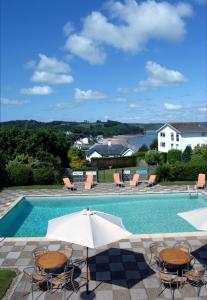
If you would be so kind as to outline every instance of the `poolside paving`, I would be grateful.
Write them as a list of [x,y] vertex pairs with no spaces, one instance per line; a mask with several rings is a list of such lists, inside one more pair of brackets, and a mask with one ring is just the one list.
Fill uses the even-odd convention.
[[[199,263],[207,265],[207,234],[201,235],[198,234],[194,235],[177,234],[173,238],[169,235],[144,237],[135,235],[128,239],[117,242],[95,250],[89,248],[90,264],[90,288],[94,293],[94,299],[99,300],[124,300],[171,299],[171,294],[168,289],[159,297],[157,297],[159,285],[159,277],[157,272],[153,267],[149,266],[149,259],[150,255],[149,248],[150,243],[154,241],[164,241],[170,248],[176,241],[187,240],[192,247],[193,254]],[[28,300],[32,299],[29,290],[29,284],[24,285],[26,282],[22,272],[25,267],[35,265],[32,256],[32,250],[37,247],[45,245],[51,250],[58,251],[66,243],[42,239],[5,238],[0,240],[0,268],[10,268],[18,270],[17,280],[6,299],[17,300]],[[20,190],[12,191],[7,190],[0,193],[0,214],[3,215],[19,197],[26,195],[64,195],[83,194],[83,186],[79,185],[77,191],[69,191],[64,189],[54,190]],[[187,191],[185,186],[163,187],[157,185],[149,189],[143,185],[133,189],[129,188],[127,184],[125,188],[117,188],[111,184],[98,184],[95,188],[88,192],[88,194],[123,193],[157,192]],[[85,249],[81,246],[73,244],[73,261],[76,266],[75,279],[80,288],[77,293],[67,292],[67,299],[75,300],[80,299],[85,287],[86,268],[82,260],[85,256]],[[175,299],[193,300],[196,299],[197,292],[194,287],[188,285],[183,288],[175,292]],[[60,291],[47,293],[43,291],[36,291],[34,299],[44,300],[63,299],[63,293]],[[202,286],[199,300],[207,299],[207,291],[206,286]]]

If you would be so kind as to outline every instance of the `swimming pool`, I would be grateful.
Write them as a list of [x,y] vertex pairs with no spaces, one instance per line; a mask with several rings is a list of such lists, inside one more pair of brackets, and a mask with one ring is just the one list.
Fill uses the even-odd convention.
[[121,217],[126,228],[130,232],[139,234],[158,233],[185,232],[192,232],[197,230],[181,218],[177,216],[177,213],[203,207],[207,207],[207,197],[200,193],[197,198],[189,198],[188,193],[177,193],[175,194],[151,194],[129,195],[114,195],[92,196],[45,197],[25,197],[5,216],[0,221],[0,237],[44,237],[46,233],[48,220],[60,216],[81,210],[87,208],[98,210]]

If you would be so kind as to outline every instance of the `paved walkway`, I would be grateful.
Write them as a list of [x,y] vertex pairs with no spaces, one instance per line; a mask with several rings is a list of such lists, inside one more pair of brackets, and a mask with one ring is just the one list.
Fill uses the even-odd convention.
[[[94,299],[99,300],[122,300],[171,299],[171,293],[167,289],[158,299],[157,296],[159,285],[159,277],[155,269],[149,267],[149,246],[152,241],[164,241],[168,247],[173,245],[177,241],[182,240],[186,240],[192,245],[193,253],[199,263],[207,265],[207,235],[199,235],[195,236],[190,234],[188,237],[179,235],[175,237],[143,238],[132,236],[132,238],[118,242],[96,250],[89,249],[90,263],[90,289],[94,291]],[[11,292],[7,299],[16,300],[31,300],[31,295],[29,292],[29,284],[25,285],[25,280],[22,270],[28,266],[35,265],[32,256],[32,250],[39,246],[47,245],[50,250],[58,250],[63,247],[64,243],[56,242],[55,241],[49,242],[43,239],[36,239],[9,238],[0,240],[0,268],[14,268],[19,270],[19,274]],[[83,194],[83,186],[78,186],[78,191],[69,191],[64,189],[56,190],[32,190],[4,191],[0,193],[0,214],[3,216],[19,197],[26,195],[63,195]],[[179,186],[169,187],[162,187],[158,185],[151,188],[146,187],[142,185],[132,189],[126,184],[126,188],[118,188],[111,184],[98,184],[95,188],[88,192],[88,194],[124,193],[157,192],[186,191],[186,187]],[[80,298],[82,293],[85,289],[85,266],[80,264],[76,264],[75,279],[80,287],[78,294],[67,291],[67,299],[75,300]],[[194,287],[188,285],[175,293],[175,299],[193,300],[198,299],[196,291]],[[63,299],[62,292],[49,293],[38,291],[35,294],[35,299],[43,300],[52,299]],[[77,245],[70,245],[73,249],[73,261],[81,260],[85,255],[85,249]],[[201,290],[200,299],[207,299],[207,291],[205,285]]]

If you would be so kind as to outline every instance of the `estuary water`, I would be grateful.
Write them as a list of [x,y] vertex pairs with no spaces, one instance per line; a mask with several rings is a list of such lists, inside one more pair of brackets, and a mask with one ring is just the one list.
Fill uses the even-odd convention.
[[146,131],[146,134],[143,136],[135,136],[128,139],[128,143],[134,151],[138,150],[143,144],[146,144],[148,147],[156,137],[157,139],[157,135],[156,131]]

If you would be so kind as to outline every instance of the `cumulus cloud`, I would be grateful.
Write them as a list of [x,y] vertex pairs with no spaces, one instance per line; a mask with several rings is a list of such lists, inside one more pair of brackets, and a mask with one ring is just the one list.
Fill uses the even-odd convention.
[[167,68],[162,66],[155,62],[151,61],[147,61],[145,68],[148,75],[148,79],[139,81],[138,87],[137,91],[142,91],[151,88],[155,88],[166,87],[171,86],[169,87],[177,86],[187,81],[187,78],[181,73],[179,71],[168,69]]
[[202,106],[204,107],[200,107],[198,110],[201,112],[207,112],[207,106]]
[[186,35],[186,27],[184,18],[192,16],[193,11],[191,5],[186,3],[177,3],[173,4],[166,2],[157,2],[153,0],[145,1],[138,3],[134,0],[128,0],[123,3],[118,1],[111,1],[106,4],[108,16],[105,15],[97,11],[94,11],[83,20],[83,27],[79,33],[76,32],[68,37],[65,44],[65,48],[73,54],[94,64],[103,63],[106,57],[105,49],[104,46],[110,46],[128,52],[136,53],[143,50],[146,46],[149,40],[154,39],[173,41],[179,41]]
[[130,103],[129,106],[130,109],[139,108],[141,106],[134,103]]
[[44,54],[39,54],[39,62],[29,61],[31,62],[26,63],[28,69],[28,67],[35,69],[34,70],[31,79],[34,82],[52,84],[68,84],[73,82],[74,78],[69,74],[70,68],[69,64],[54,57],[49,57]]
[[35,86],[31,88],[22,88],[20,91],[21,94],[30,95],[47,95],[53,93],[53,89],[49,86]]
[[5,105],[13,106],[20,105],[24,105],[30,103],[30,101],[28,100],[13,100],[6,98],[0,98],[0,104]]
[[179,110],[183,108],[183,106],[181,105],[169,103],[164,103],[164,108],[168,110]]
[[116,100],[114,101],[118,102],[123,103],[127,102],[127,99],[125,98],[118,97],[114,99]]
[[63,33],[67,36],[71,34],[75,30],[73,24],[71,22],[67,22],[64,26],[63,29]]
[[51,109],[57,110],[61,110],[65,109],[68,105],[67,103],[57,103],[55,104],[50,106]]
[[80,102],[86,100],[96,100],[105,99],[106,97],[107,96],[102,93],[97,91],[88,90],[84,91],[85,90],[79,90],[81,89],[77,88],[75,90],[75,97],[74,97],[77,102]]
[[27,62],[26,62],[24,66],[25,69],[31,69],[35,67],[36,63],[36,61],[35,60],[31,60]]
[[120,93],[125,94],[130,92],[130,89],[126,87],[119,87],[118,89],[117,87],[117,92]]

